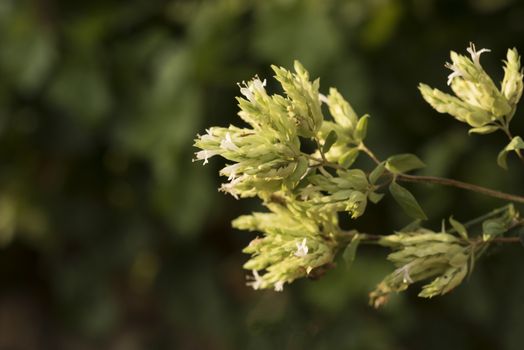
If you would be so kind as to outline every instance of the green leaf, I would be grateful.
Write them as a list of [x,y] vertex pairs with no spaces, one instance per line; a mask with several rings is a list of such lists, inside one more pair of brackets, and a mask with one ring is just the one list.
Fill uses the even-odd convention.
[[288,180],[292,181],[293,182],[301,180],[306,173],[307,172],[309,163],[307,158],[305,157],[299,157],[297,163],[297,164],[293,172],[289,177]]
[[340,165],[345,168],[349,168],[355,161],[357,158],[359,154],[359,149],[355,147],[350,149],[341,156],[338,161],[339,165]]
[[472,128],[468,131],[468,134],[474,134],[472,133],[481,134],[489,134],[494,132],[500,129],[500,127],[495,125],[488,125],[480,127]]
[[361,238],[359,234],[355,234],[350,242],[345,249],[342,256],[347,268],[350,268],[355,259],[356,255],[357,249],[359,245]]
[[328,104],[330,113],[337,124],[341,126],[346,130],[354,130],[355,127],[358,121],[358,118],[355,112],[351,106],[338,91],[334,88],[330,88],[329,91],[328,100]]
[[369,192],[368,195],[369,200],[373,203],[375,204],[377,203],[383,198],[384,194],[382,193],[373,192]]
[[461,223],[453,219],[452,215],[449,219],[449,221],[451,225],[463,239],[467,240],[468,238],[468,234],[466,229],[464,225]]
[[368,189],[369,184],[366,175],[362,170],[358,169],[350,169],[346,171],[340,171],[339,176],[343,179],[345,183],[345,187],[347,187],[361,191]]
[[335,142],[337,141],[338,137],[338,136],[335,130],[331,130],[326,138],[322,149],[323,153],[327,153]]
[[409,171],[425,167],[425,164],[416,156],[412,154],[399,154],[388,158],[385,166],[391,173],[395,174],[399,174],[409,172]]
[[375,184],[380,177],[381,177],[385,170],[385,162],[381,162],[381,163],[377,165],[377,166],[369,175],[369,180],[371,184]]
[[341,190],[336,192],[329,197],[329,199],[336,201],[340,201],[348,199],[350,196],[354,191],[355,190]]
[[424,285],[422,291],[417,295],[425,298],[431,298],[438,295],[442,295],[447,293],[456,287],[462,282],[465,277],[467,273],[467,265],[464,265],[460,267],[451,267],[446,270],[442,275],[434,279],[430,284]]
[[499,154],[497,158],[497,161],[498,165],[505,169],[507,169],[507,156],[509,152],[524,149],[524,143],[523,139],[519,136],[515,136],[509,143]]
[[389,190],[395,200],[399,204],[406,214],[413,218],[417,219],[426,220],[427,217],[423,210],[418,203],[414,196],[406,189],[394,181],[389,185]]
[[359,120],[355,129],[354,136],[355,140],[358,142],[364,140],[367,134],[367,128],[369,116],[367,114],[362,117]]

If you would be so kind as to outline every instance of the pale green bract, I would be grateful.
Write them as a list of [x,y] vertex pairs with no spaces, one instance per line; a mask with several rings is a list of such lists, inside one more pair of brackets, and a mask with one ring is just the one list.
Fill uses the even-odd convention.
[[[284,290],[284,286],[299,278],[318,275],[334,265],[340,252],[348,267],[356,257],[358,248],[364,243],[376,243],[394,251],[387,257],[396,267],[370,295],[371,305],[378,306],[384,304],[392,293],[403,291],[415,282],[432,279],[420,292],[421,298],[445,294],[460,284],[472,269],[476,259],[501,235],[520,223],[518,211],[511,205],[498,209],[474,222],[482,225],[482,232],[473,237],[467,232],[473,223],[463,224],[453,218],[448,219],[452,227],[436,232],[421,227],[419,223],[427,218],[422,206],[408,189],[398,182],[425,178],[405,174],[426,166],[416,155],[406,153],[391,156],[381,162],[364,144],[369,122],[369,115],[358,116],[352,107],[335,88],[330,88],[327,96],[321,93],[318,79],[310,81],[309,74],[299,62],[294,63],[294,72],[272,65],[276,78],[282,87],[283,94],[269,94],[266,89],[266,81],[257,77],[246,83],[239,84],[241,96],[237,98],[239,109],[238,115],[246,126],[212,127],[195,140],[196,158],[206,164],[217,154],[228,162],[219,172],[229,180],[219,188],[237,198],[259,197],[268,211],[242,216],[233,221],[233,227],[241,230],[254,231],[259,234],[243,251],[251,256],[244,266],[249,272],[246,284],[254,289]],[[509,135],[509,122],[515,113],[516,105],[522,94],[522,75],[520,71],[520,59],[515,49],[508,51],[504,79],[499,90],[480,65],[479,57],[485,50],[476,51],[473,45],[468,49],[472,59],[452,52],[449,67],[453,71],[448,81],[456,97],[421,84],[420,89],[423,96],[437,111],[450,114],[473,127],[472,132],[486,133],[501,129]],[[400,232],[388,236],[370,235],[353,230],[344,232],[339,225],[340,212],[355,220],[363,215],[369,203],[379,203],[387,190],[403,210],[416,221]],[[499,155],[499,164],[506,166],[507,153],[524,149],[522,138],[516,136]],[[372,167],[357,160],[362,153],[375,163]],[[325,112],[329,111],[329,119],[324,118],[322,104],[326,105]]]
[[[445,65],[453,72],[448,76],[448,83],[455,94],[454,96],[432,88],[425,84],[420,84],[419,89],[424,99],[436,110],[441,113],[448,113],[458,120],[472,126],[468,133],[487,134],[500,130],[510,137],[509,125],[516,112],[516,107],[522,95],[523,89],[523,76],[521,66],[520,57],[516,49],[508,49],[504,63],[504,77],[499,89],[480,64],[480,54],[491,51],[487,49],[476,51],[475,46],[472,42],[467,50],[471,58],[456,53],[452,51],[450,56],[452,62]],[[515,149],[505,148],[499,157],[498,163],[502,168],[507,168],[505,158],[508,152]],[[523,157],[518,150],[519,157]]]
[[[358,154],[358,147],[365,137],[367,122],[358,117],[351,106],[336,89],[332,88],[327,97],[319,94],[319,80],[309,81],[309,74],[299,62],[295,62],[295,73],[274,65],[275,79],[282,85],[284,95],[266,93],[266,80],[261,81],[258,77],[240,86],[241,97],[237,98],[240,109],[239,116],[249,127],[213,127],[195,140],[195,146],[202,150],[196,153],[197,159],[208,163],[209,158],[218,155],[232,162],[219,172],[230,181],[221,186],[221,190],[237,198],[259,196],[271,212],[239,217],[233,224],[236,228],[261,232],[264,236],[253,241],[244,251],[253,257],[243,266],[253,272],[248,284],[255,289],[269,289],[282,290],[283,286],[297,278],[309,275],[312,270],[332,262],[338,248],[337,239],[339,231],[337,213],[346,212],[355,219],[364,213],[369,195],[373,196],[373,187],[369,184],[365,173],[358,169],[348,169]],[[336,162],[346,154],[346,159],[337,171],[330,173],[319,165],[322,159]],[[301,151],[301,139],[313,138],[320,147],[310,155]],[[327,104],[333,121],[325,121],[321,108],[322,103]]]
[[[255,289],[261,289],[272,288],[276,291],[281,291],[285,283],[290,283],[296,279],[309,275],[311,271],[333,261],[337,246],[334,233],[338,231],[338,224],[336,214],[323,220],[315,220],[308,217],[299,210],[272,203],[267,205],[272,213],[253,213],[252,215],[242,216],[233,221],[233,227],[244,230],[263,232],[264,237],[254,239],[243,251],[248,254],[252,254],[252,258],[244,264],[244,268],[253,271],[248,284]],[[258,274],[262,270],[266,270],[264,274]]]
[[411,284],[431,278],[435,278],[432,282],[424,286],[419,296],[424,297],[430,297],[447,293],[459,284],[467,274],[468,268],[469,255],[474,253],[470,245],[461,241],[456,237],[445,232],[438,233],[422,228],[412,232],[400,232],[383,238],[380,243],[394,250],[387,258],[394,263],[397,269],[385,278],[370,295],[370,303],[376,307],[380,306],[386,302],[390,294],[406,290]]
[[[487,125],[503,121],[511,113],[512,107],[519,101],[515,97],[514,89],[517,84],[513,81],[523,76],[517,77],[515,73],[521,68],[516,66],[515,59],[510,59],[509,52],[516,53],[508,50],[508,60],[512,62],[511,68],[506,68],[507,76],[507,94],[503,94],[484,70],[480,63],[480,55],[484,52],[490,52],[486,49],[477,51],[472,43],[468,49],[472,59],[452,51],[450,56],[452,62],[445,65],[453,71],[448,78],[448,83],[457,97],[444,93],[439,90],[430,88],[424,84],[420,84],[420,89],[423,96],[438,112],[451,114],[460,121],[465,122],[474,128],[483,127]],[[508,100],[507,95],[513,96],[512,101]]]
[[431,282],[423,286],[418,296],[428,298],[448,293],[462,282],[468,273],[472,272],[475,262],[485,251],[489,243],[495,236],[507,231],[520,216],[512,204],[497,210],[496,215],[482,222],[483,232],[482,240],[473,244],[468,240],[464,225],[456,220],[450,218],[451,229],[447,230],[444,224],[440,233],[421,228],[399,232],[382,238],[378,243],[384,246],[390,247],[394,252],[388,255],[388,259],[396,266],[396,270],[384,278],[370,294],[370,304],[376,307],[383,305],[392,294],[406,290],[411,284],[433,278]]

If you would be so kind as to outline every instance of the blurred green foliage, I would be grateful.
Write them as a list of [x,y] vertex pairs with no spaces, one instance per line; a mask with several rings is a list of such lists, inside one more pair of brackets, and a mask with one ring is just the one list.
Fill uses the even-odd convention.
[[[266,0],[143,0],[131,1],[0,0],[0,306],[0,349],[375,349],[521,349],[524,339],[524,283],[519,268],[524,262],[522,247],[507,247],[484,259],[468,282],[449,296],[430,301],[418,300],[409,293],[378,312],[367,306],[367,293],[392,267],[384,262],[382,250],[362,251],[349,272],[341,265],[318,281],[300,281],[282,293],[255,292],[244,286],[243,257],[240,250],[250,238],[230,229],[230,220],[256,206],[253,202],[238,202],[216,192],[218,163],[214,160],[205,168],[191,162],[193,137],[210,125],[226,125],[235,120],[237,83],[255,76],[268,77],[270,63],[288,67],[298,58],[324,86],[337,86],[360,114],[371,113],[369,143],[383,155],[407,152],[417,153],[428,165],[427,174],[452,177],[508,191],[524,193],[523,172],[514,162],[507,173],[493,164],[498,150],[505,144],[502,136],[468,137],[465,129],[435,112],[420,99],[416,86],[422,80],[445,90],[444,63],[450,49],[463,50],[470,40],[493,50],[482,62],[495,75],[508,46],[524,52],[524,4],[512,0],[457,1],[447,0]],[[416,187],[417,197],[430,216],[468,219],[501,204],[495,200],[444,188]],[[366,232],[388,233],[407,224],[392,202],[371,207],[366,216],[351,224]],[[524,117],[517,115],[513,123],[516,133],[524,131]]]

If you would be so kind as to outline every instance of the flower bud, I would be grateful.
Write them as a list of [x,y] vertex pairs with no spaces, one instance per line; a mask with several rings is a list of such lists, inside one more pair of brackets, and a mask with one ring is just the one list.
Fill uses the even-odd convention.
[[246,284],[256,289],[273,289],[281,292],[285,283],[290,283],[296,279],[307,276],[310,271],[332,262],[336,248],[336,243],[322,237],[321,230],[325,230],[330,225],[322,225],[323,229],[319,227],[320,223],[301,214],[279,205],[269,205],[271,212],[267,213],[254,213],[250,215],[242,216],[233,221],[233,226],[238,229],[263,232],[264,236],[253,240],[243,251],[251,255],[250,259],[244,264],[244,268],[253,272]]
[[508,101],[513,108],[519,101],[522,95],[523,87],[523,75],[521,70],[520,61],[520,57],[518,54],[517,50],[514,48],[508,50],[507,55],[507,61],[505,61],[505,65],[504,70],[505,74],[502,83],[501,89],[502,93]]
[[419,88],[424,99],[436,110],[440,113],[446,113],[451,115],[458,120],[466,123],[473,127],[479,127],[491,122],[492,118],[491,114],[477,106],[474,106],[465,102],[458,98],[445,93],[437,89],[432,89],[427,85],[420,83]]
[[515,49],[508,51],[504,78],[500,91],[493,81],[480,64],[480,57],[482,53],[491,51],[487,49],[476,50],[474,45],[470,44],[468,50],[470,58],[452,51],[450,55],[452,63],[446,63],[446,67],[453,71],[448,75],[448,83],[457,97],[446,94],[439,90],[431,88],[421,83],[419,88],[425,100],[440,113],[447,113],[453,116],[458,120],[466,123],[474,128],[469,132],[488,133],[498,129],[501,121],[506,123],[512,117],[516,105],[522,94],[522,74],[520,70],[520,59]]
[[510,112],[511,108],[507,99],[503,96],[487,73],[485,72],[480,63],[480,55],[484,52],[489,52],[489,49],[482,49],[476,52],[474,44],[470,44],[470,47],[466,50],[471,54],[471,59],[453,52],[451,54],[452,63],[445,65],[453,71],[448,78],[448,84],[459,98],[466,103],[472,106],[480,108],[491,114],[492,120],[499,119]]
[[411,284],[430,278],[434,278],[431,282],[423,286],[419,296],[429,298],[447,293],[461,283],[469,270],[469,263],[471,247],[451,234],[444,232],[437,233],[426,229],[421,228],[413,232],[400,232],[383,238],[377,243],[391,248],[395,251],[388,255],[388,260],[392,261],[397,268],[382,281],[370,295],[370,303],[376,307],[383,305],[391,293],[406,290]]
[[336,88],[330,88],[329,93],[326,101],[329,107],[330,114],[338,125],[347,130],[349,135],[351,135],[357,124],[358,118],[355,112],[351,106],[342,96]]
[[281,67],[271,66],[276,74],[275,77],[281,84],[288,98],[287,112],[290,118],[296,122],[299,136],[306,137],[312,137],[316,135],[319,130],[324,119],[320,108],[319,89],[319,81],[318,79],[313,82],[309,82],[309,74],[299,62],[295,60],[294,67],[296,73],[292,73]]

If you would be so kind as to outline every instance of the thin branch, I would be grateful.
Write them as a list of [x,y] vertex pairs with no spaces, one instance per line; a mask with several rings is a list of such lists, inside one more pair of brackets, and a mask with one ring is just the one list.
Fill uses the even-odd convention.
[[324,166],[340,170],[347,170],[347,169],[338,164],[330,162],[329,161],[317,158],[308,154],[303,154],[309,159],[317,162],[319,163],[312,166],[315,167]]
[[514,202],[523,203],[524,205],[524,197],[522,196],[510,194],[494,190],[480,186],[456,180],[451,179],[432,176],[421,176],[413,175],[401,174],[397,175],[397,179],[401,181],[407,182],[422,183],[430,183],[459,188],[475,192],[489,196]]
[[[524,197],[495,190],[472,184],[452,179],[432,176],[420,176],[414,175],[400,174],[395,177],[401,181],[407,182],[424,183],[430,183],[454,187],[470,191],[505,200],[524,204]],[[373,152],[366,147],[362,142],[358,147],[364,152],[378,165],[381,161],[375,156]],[[309,158],[321,163],[325,166],[340,169],[345,169],[337,164],[325,161],[309,156]]]
[[358,147],[358,148],[364,152],[378,165],[380,162],[380,161],[369,148],[366,147],[364,143],[360,143]]
[[[362,243],[375,243],[380,240],[387,237],[387,235],[381,235],[365,233],[362,233],[355,230],[349,231],[340,231],[339,235],[338,235],[341,240],[348,242],[357,234],[359,235]],[[496,237],[488,241],[483,241],[481,237],[477,237],[466,240],[469,244],[489,243],[521,243],[520,237]],[[521,225],[524,225],[524,220],[522,220]]]
[[508,231],[520,226],[524,226],[524,218],[519,220],[518,220],[513,223],[508,229]]
[[[431,183],[442,185],[455,187],[479,193],[489,196],[515,202],[524,203],[524,197],[494,190],[480,186],[452,179],[430,176],[419,176],[413,175],[401,174],[397,175],[397,179],[401,181],[408,182]],[[359,147],[375,161],[378,165],[381,161],[362,143]],[[507,130],[508,136],[512,134]]]
[[338,238],[344,241],[349,242],[354,236],[358,234],[362,243],[374,243],[387,236],[381,235],[380,235],[364,233],[359,232],[355,230],[350,230],[352,231],[340,231],[338,235]]
[[[429,183],[459,188],[470,191],[479,193],[488,196],[505,200],[507,201],[520,203],[524,204],[524,197],[517,195],[494,190],[484,187],[456,180],[450,179],[443,177],[415,175],[399,174],[396,175],[396,179],[401,181],[408,182]],[[320,166],[325,166],[340,170],[346,170],[345,168],[336,163],[328,162],[325,158],[323,159],[316,158],[310,155],[305,155],[310,159],[318,162]],[[376,164],[380,164],[380,161],[374,153],[362,143],[358,147],[372,159]]]
[[[478,224],[484,221],[497,215],[502,213],[508,209],[512,204],[508,204],[504,206],[496,209],[495,209],[490,212],[478,217],[468,221],[463,224],[467,228]],[[513,225],[510,229],[514,227]]]
[[520,243],[521,241],[519,237],[497,237],[493,239],[489,242],[498,243]]
[[314,139],[316,143],[317,147],[318,150],[321,156],[323,161],[326,162],[327,162],[327,160],[324,153],[323,148],[320,143],[319,139],[316,136]]

